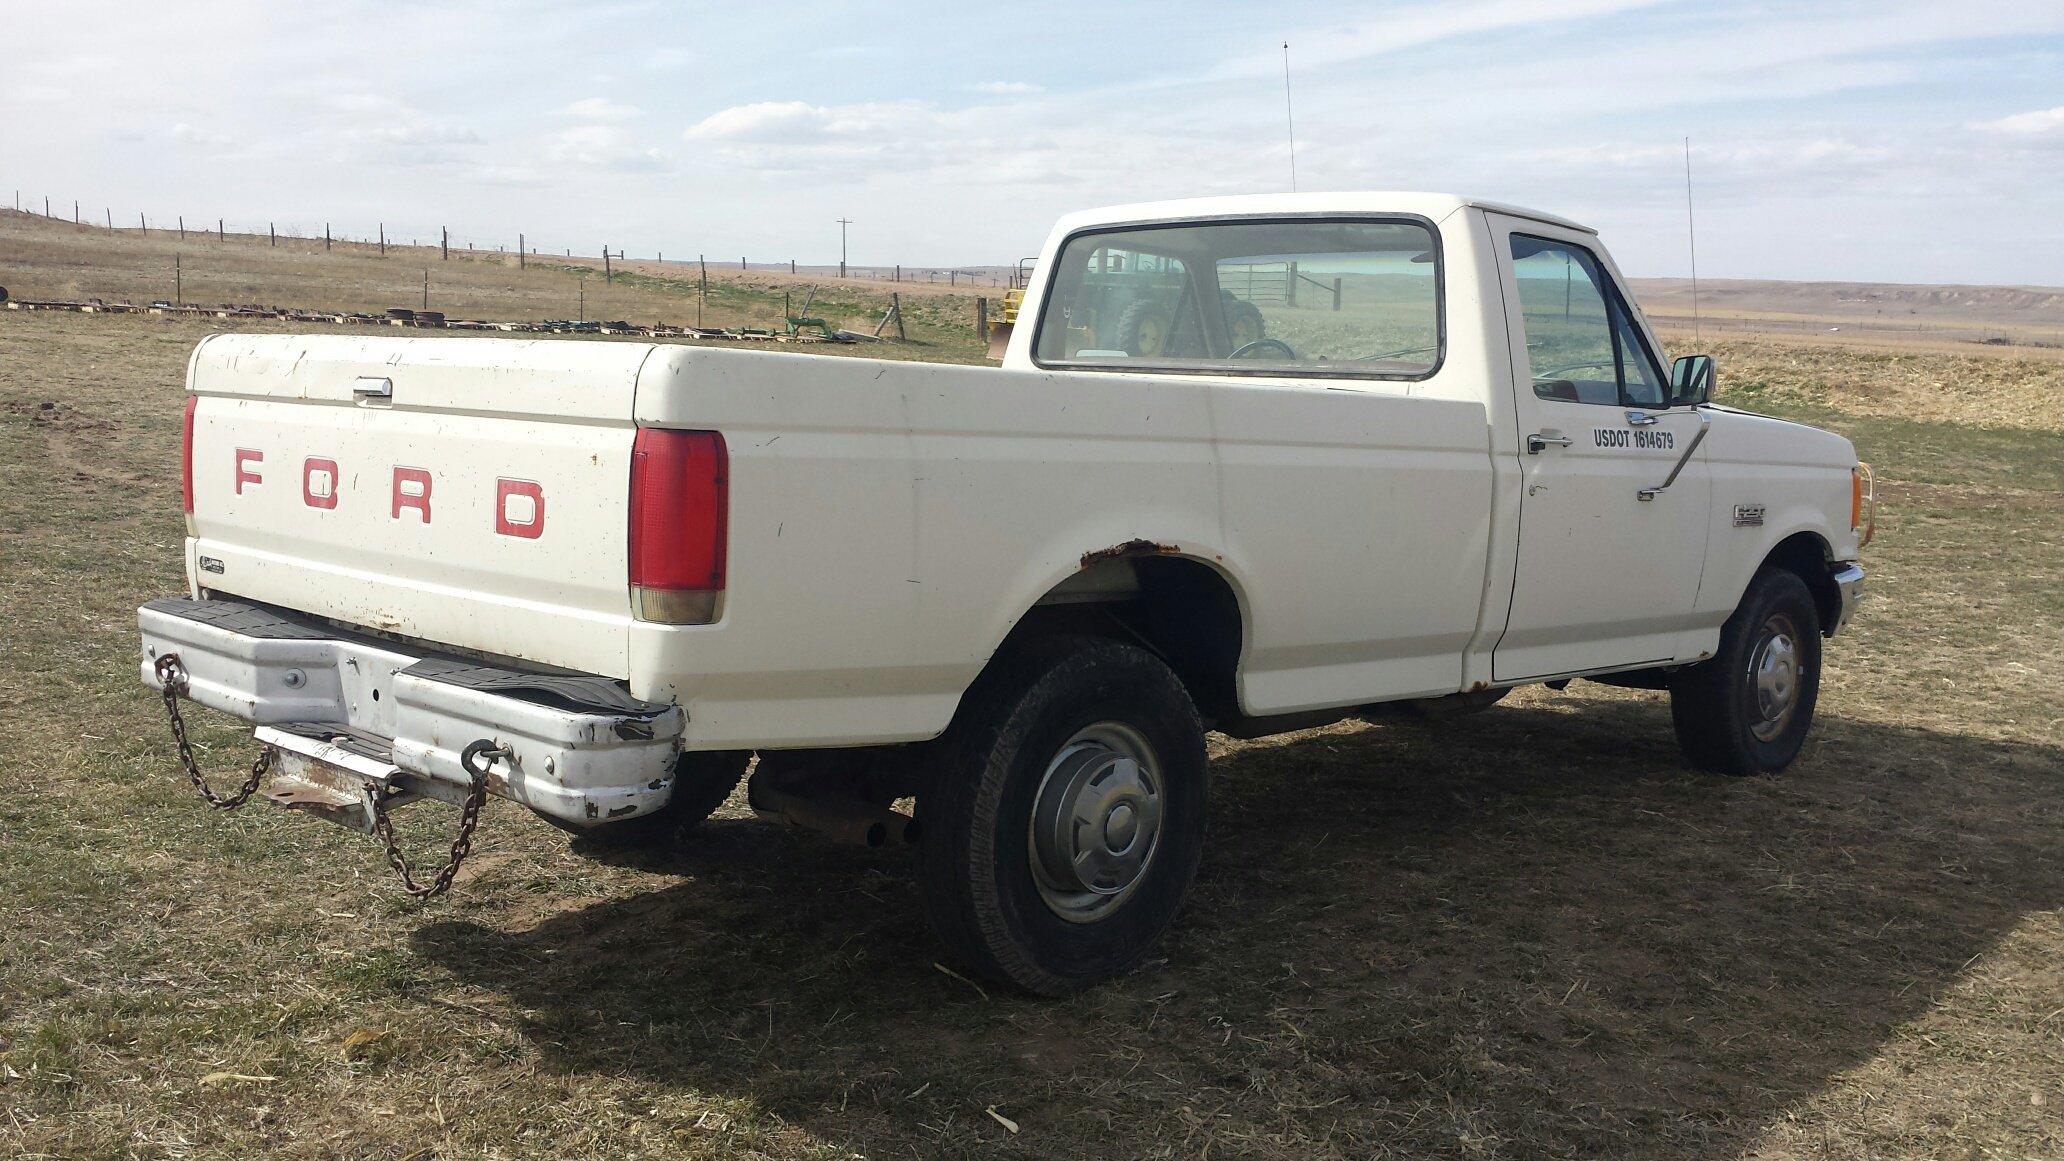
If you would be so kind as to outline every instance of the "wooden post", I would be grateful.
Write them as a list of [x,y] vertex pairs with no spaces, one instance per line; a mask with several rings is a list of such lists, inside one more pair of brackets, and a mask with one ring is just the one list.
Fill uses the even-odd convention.
[[429,288],[429,272],[426,267],[423,274],[421,307],[425,310],[428,310]]
[[527,265],[526,256],[526,242],[525,235],[519,232],[519,245],[518,249],[519,261],[519,269],[523,268]]
[[796,273],[796,262],[792,257],[790,264],[790,272],[792,276]]
[[324,235],[325,247],[326,252],[330,251],[332,245],[330,224],[326,222]]
[[1342,308],[1342,295],[1343,281],[1341,277],[1337,276],[1333,279],[1332,292],[1332,310],[1338,313]]
[[181,256],[175,252],[175,294],[173,300],[173,305],[178,307],[183,299],[183,277]]
[[75,198],[75,203],[74,224],[76,225],[80,224],[80,212],[79,203]]
[[702,255],[698,255],[699,277],[699,288],[697,302],[697,328],[701,329],[703,325],[703,308],[707,295],[707,271],[706,260]]
[[268,227],[269,237],[271,246],[276,247],[277,241],[276,223],[269,222]]
[[183,215],[178,217],[178,230],[180,239],[183,243],[185,239],[185,235],[183,223]]
[[139,230],[142,235],[147,236],[147,225],[144,214],[140,210],[139,215]]
[[440,244],[441,256],[441,260],[449,261],[449,232],[447,227],[441,227]]
[[226,241],[226,232],[223,219],[218,218],[218,241]]
[[1286,262],[1285,305],[1293,307],[1297,305],[1297,299],[1298,283],[1300,276],[1299,264],[1294,261]]
[[112,221],[111,207],[106,209],[107,223],[107,227],[110,232],[113,230]]
[[380,256],[385,257],[384,221],[378,224],[378,244]]
[[748,272],[749,268],[747,264],[746,258],[742,256],[741,259],[741,272]]
[[900,283],[900,264],[896,264],[894,271],[893,281],[899,283]]
[[975,300],[976,326],[977,336],[985,352],[989,341],[989,324],[987,312],[987,298],[978,296]]
[[606,243],[602,250],[602,255],[604,260],[605,274],[605,282],[609,282],[613,281],[613,273],[610,263],[610,253],[609,248]]

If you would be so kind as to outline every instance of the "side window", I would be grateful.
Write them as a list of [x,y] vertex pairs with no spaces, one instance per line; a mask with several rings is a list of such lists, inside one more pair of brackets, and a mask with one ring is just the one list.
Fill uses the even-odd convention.
[[1536,394],[1546,399],[1602,405],[1663,407],[1668,394],[1658,369],[1613,286],[1588,250],[1571,244],[1515,233],[1510,239],[1531,376]]

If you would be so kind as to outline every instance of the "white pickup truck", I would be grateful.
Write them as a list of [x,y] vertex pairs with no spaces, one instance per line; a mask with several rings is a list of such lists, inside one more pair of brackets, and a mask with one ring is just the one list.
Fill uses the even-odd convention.
[[987,976],[1057,995],[1137,963],[1174,918],[1203,850],[1209,729],[1246,738],[1379,713],[1483,709],[1516,685],[1584,678],[1667,692],[1688,762],[1724,774],[1776,772],[1798,755],[1815,707],[1822,646],[1855,607],[1871,517],[1868,473],[1841,436],[1712,404],[1710,358],[1668,360],[1592,230],[1549,214],[1444,195],[1371,193],[1226,198],[1119,207],[1064,218],[1043,250],[1000,369],[638,343],[275,335],[210,337],[192,353],[185,431],[188,593],[142,607],[143,675],[178,719],[179,695],[256,723],[262,748],[245,789],[364,829],[392,841],[386,811],[418,797],[466,805],[457,859],[485,795],[505,797],[594,842],[667,842],[720,805],[751,766],[750,803],[761,812],[862,842],[915,842],[929,916],[952,955]]

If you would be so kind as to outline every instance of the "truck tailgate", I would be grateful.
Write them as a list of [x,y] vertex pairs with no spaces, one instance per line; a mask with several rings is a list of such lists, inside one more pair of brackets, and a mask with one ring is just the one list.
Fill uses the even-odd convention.
[[637,372],[652,349],[648,344],[285,335],[221,335],[204,341],[189,364],[192,510],[187,562],[194,585],[401,635],[607,676],[625,677],[630,608],[626,574],[629,471]]

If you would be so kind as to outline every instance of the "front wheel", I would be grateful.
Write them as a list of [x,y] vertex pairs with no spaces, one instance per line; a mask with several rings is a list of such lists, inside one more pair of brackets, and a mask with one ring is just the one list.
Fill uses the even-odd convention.
[[1729,775],[1773,774],[1790,765],[1802,748],[1816,706],[1821,663],[1821,639],[1818,607],[1804,582],[1791,571],[1772,569],[1758,573],[1723,628],[1715,657],[1679,672],[1670,685],[1673,722],[1683,753],[1697,768]]
[[1182,684],[1161,660],[1137,646],[1095,638],[1062,636],[1013,648],[976,684],[944,741],[946,763],[918,803],[924,826],[921,872],[928,917],[952,956],[981,974],[1047,996],[1061,995],[1125,972],[1143,959],[1172,922],[1196,870],[1204,835],[1207,765],[1202,724]]

